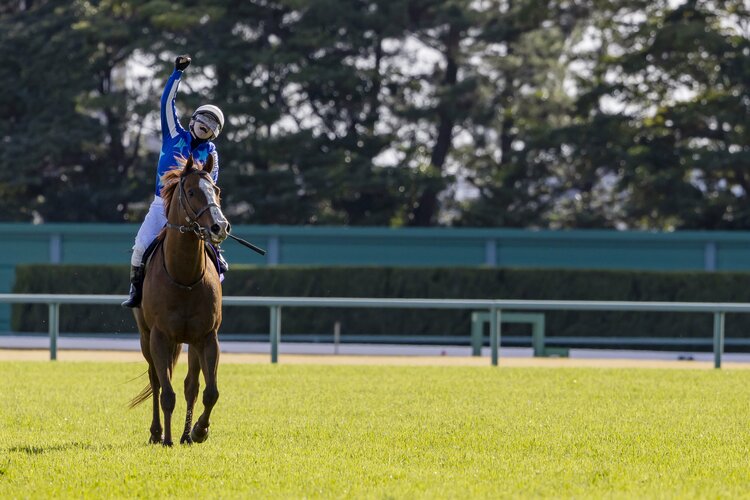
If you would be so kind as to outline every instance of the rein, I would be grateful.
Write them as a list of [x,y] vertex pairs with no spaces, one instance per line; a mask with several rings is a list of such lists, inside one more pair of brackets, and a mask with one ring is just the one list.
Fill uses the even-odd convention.
[[203,265],[201,274],[197,281],[189,285],[184,285],[176,281],[169,273],[166,267],[166,257],[164,254],[164,246],[162,243],[161,247],[162,259],[162,263],[163,269],[165,273],[169,279],[171,283],[179,288],[190,291],[197,285],[202,282],[205,275],[207,265]]

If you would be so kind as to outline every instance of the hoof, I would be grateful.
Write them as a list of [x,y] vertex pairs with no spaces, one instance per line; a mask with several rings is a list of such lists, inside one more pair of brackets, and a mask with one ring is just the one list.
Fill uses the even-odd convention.
[[190,445],[193,444],[193,441],[191,437],[188,433],[184,433],[186,434],[183,434],[180,440],[180,444],[186,444]]
[[169,441],[166,440],[162,442],[162,445],[165,447],[171,447],[173,446],[173,442],[171,440]]
[[202,443],[208,438],[209,430],[208,428],[203,429],[199,429],[197,423],[193,428],[190,434],[190,437],[194,443]]
[[158,436],[152,435],[149,440],[149,444],[159,444],[163,441],[162,440],[161,436]]

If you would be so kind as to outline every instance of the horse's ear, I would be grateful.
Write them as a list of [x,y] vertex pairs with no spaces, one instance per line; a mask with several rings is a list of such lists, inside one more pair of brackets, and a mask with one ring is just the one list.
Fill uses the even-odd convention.
[[203,165],[203,171],[210,173],[212,172],[214,165],[214,158],[213,154],[209,154],[207,159],[206,161]]
[[192,154],[188,157],[188,158],[185,164],[184,170],[187,171],[192,169],[193,168],[193,164],[194,162]]

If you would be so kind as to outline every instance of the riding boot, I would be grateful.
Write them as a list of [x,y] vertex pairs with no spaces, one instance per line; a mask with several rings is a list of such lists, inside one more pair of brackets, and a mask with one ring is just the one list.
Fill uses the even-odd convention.
[[131,284],[129,294],[129,298],[121,304],[124,307],[131,308],[135,308],[140,306],[142,298],[143,282],[144,266],[131,266],[130,279]]
[[218,261],[219,261],[219,274],[221,274],[226,273],[229,269],[229,265],[228,263],[223,256],[223,249],[221,249],[218,245],[214,248],[216,248]]

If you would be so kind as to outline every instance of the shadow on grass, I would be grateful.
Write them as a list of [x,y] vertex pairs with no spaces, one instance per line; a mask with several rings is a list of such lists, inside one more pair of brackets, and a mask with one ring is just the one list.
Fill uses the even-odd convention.
[[48,445],[36,445],[16,446],[3,450],[4,452],[11,453],[23,453],[27,455],[40,455],[46,453],[73,450],[100,450],[113,448],[113,445],[95,445],[86,443],[74,442],[69,443],[64,443]]

